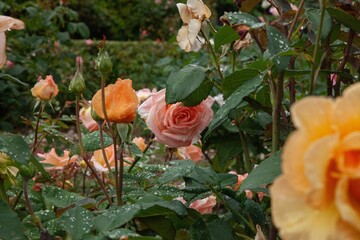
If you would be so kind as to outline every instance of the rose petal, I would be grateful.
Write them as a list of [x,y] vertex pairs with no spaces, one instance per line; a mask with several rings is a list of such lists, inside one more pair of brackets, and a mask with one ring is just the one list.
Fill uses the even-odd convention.
[[191,51],[192,47],[201,28],[201,21],[195,19],[191,19],[189,22],[189,24],[180,28],[177,35],[177,40],[180,47],[182,49],[186,52],[187,52]]
[[206,18],[210,18],[211,14],[211,12],[209,8],[204,4],[202,0],[189,0],[187,1],[187,5],[191,10],[192,12],[195,17],[201,20],[203,20]]
[[181,18],[183,22],[183,23],[188,24],[192,18],[192,15],[187,5],[182,3],[177,3],[179,4],[176,4]]
[[5,65],[6,61],[7,57],[6,59],[6,36],[4,32],[0,32],[0,68],[1,68]]

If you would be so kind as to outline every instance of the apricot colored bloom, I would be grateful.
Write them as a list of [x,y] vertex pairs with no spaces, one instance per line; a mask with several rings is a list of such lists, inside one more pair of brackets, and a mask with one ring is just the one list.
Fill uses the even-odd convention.
[[216,200],[215,196],[212,195],[203,199],[196,200],[189,205],[189,208],[192,208],[198,211],[199,213],[204,214],[208,214],[212,213],[212,210],[213,208],[216,204]]
[[98,123],[92,118],[91,113],[91,106],[87,106],[82,108],[81,108],[79,112],[79,116],[82,123],[87,129],[91,132],[95,131],[99,129]]
[[359,239],[360,233],[360,133],[360,84],[354,84],[345,90],[343,96],[334,100],[323,97],[307,97],[293,105],[291,110],[293,122],[297,130],[289,136],[283,150],[282,175],[276,179],[270,190],[272,199],[272,214],[274,223],[279,229],[282,239],[313,240],[345,239],[350,240]]
[[6,62],[6,52],[5,54],[6,46],[6,37],[5,32],[8,30],[14,29],[17,30],[23,29],[25,26],[23,22],[22,21],[11,17],[0,15],[0,68],[2,68]]
[[31,90],[31,92],[33,96],[42,100],[49,100],[57,96],[59,91],[58,88],[57,84],[54,81],[52,76],[50,75],[46,76],[46,79],[40,79]]
[[[123,80],[118,78],[115,84],[109,84],[105,89],[105,97],[106,111],[108,118],[109,122],[122,123],[129,123],[133,121],[136,115],[137,108],[138,104],[138,99],[134,90],[132,87],[132,80],[128,79]],[[102,104],[101,90],[98,90],[92,99],[92,103],[93,109],[100,118],[105,119]]]
[[202,0],[187,0],[187,4],[179,3],[177,5],[179,12],[181,18],[183,22],[183,26],[179,30],[177,36],[177,40],[180,47],[187,52],[191,51],[194,44],[196,40],[197,36],[201,29],[201,25],[204,20],[210,18],[211,12],[209,8],[204,4]]
[[211,97],[209,97],[196,106],[192,107],[183,106],[181,103],[170,104],[166,105],[165,98],[165,89],[164,89],[154,94],[138,107],[140,116],[146,120],[146,124],[156,137],[155,139],[159,142],[175,148],[188,146],[193,143],[197,142],[200,138],[200,134],[209,124],[213,117],[213,113],[211,106],[215,100]]
[[142,152],[144,152],[147,146],[146,142],[145,144],[145,139],[141,137],[135,137],[132,141],[133,143],[137,145]]
[[144,88],[142,89],[141,89],[137,91],[136,92],[137,98],[138,96],[139,103],[141,103],[150,97],[152,94],[157,92],[156,88],[154,88],[151,90],[148,88]]
[[[95,169],[101,172],[104,172],[108,171],[105,160],[104,159],[103,154],[101,149],[94,151],[93,155],[91,159],[91,160],[94,165]],[[106,156],[109,163],[110,167],[115,167],[115,162],[114,147],[112,144],[104,149],[105,151]]]
[[53,148],[50,150],[51,151],[43,154],[39,153],[38,152],[37,156],[44,159],[45,160],[39,161],[42,163],[53,165],[52,167],[49,167],[49,169],[60,169],[69,164],[77,161],[78,160],[78,156],[76,155],[74,155],[70,157],[70,152],[66,150],[65,149],[62,156],[60,156],[56,153],[55,148]]
[[184,147],[178,148],[178,153],[182,159],[190,159],[194,161],[195,162],[201,161],[203,156],[203,154],[201,148],[193,144],[186,147]]

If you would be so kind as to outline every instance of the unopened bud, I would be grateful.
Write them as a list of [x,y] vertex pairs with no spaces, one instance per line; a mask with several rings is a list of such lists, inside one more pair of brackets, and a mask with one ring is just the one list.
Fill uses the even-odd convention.
[[100,42],[99,47],[99,51],[98,56],[95,61],[95,69],[99,71],[102,75],[107,76],[111,73],[113,65],[109,55],[105,48],[105,44],[106,38],[107,37],[103,36],[103,40]]
[[82,93],[85,89],[85,81],[82,74],[82,67],[83,61],[81,57],[79,56],[76,58],[77,70],[73,78],[70,83],[69,87],[69,91],[72,93],[76,93],[77,94]]

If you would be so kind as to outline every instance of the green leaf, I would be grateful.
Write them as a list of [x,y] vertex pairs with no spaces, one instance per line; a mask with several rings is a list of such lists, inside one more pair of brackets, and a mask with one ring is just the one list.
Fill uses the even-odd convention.
[[337,8],[330,7],[326,9],[330,16],[339,22],[343,24],[347,27],[359,33],[360,33],[360,20],[359,20],[355,17],[349,14],[344,11]]
[[62,225],[64,226],[66,230],[72,238],[73,239],[82,239],[83,236],[87,233],[89,233],[93,226],[92,214],[91,212],[80,207],[75,207],[66,212],[61,218]]
[[180,216],[186,216],[187,212],[186,207],[180,202],[175,200],[173,201],[160,201],[149,203],[139,203],[141,207],[141,211],[135,215],[137,216],[135,217],[145,217],[163,215],[175,213]]
[[288,40],[284,34],[276,28],[271,26],[267,26],[266,28],[267,32],[267,39],[268,49],[270,53],[274,58],[275,66],[276,66],[278,70],[283,70],[287,67],[290,60],[290,56],[275,56],[278,54],[282,52],[288,51],[290,47],[289,41]]
[[261,187],[260,186],[269,184],[273,182],[273,180],[281,174],[281,151],[278,151],[272,155],[261,162],[248,176],[242,183],[239,190],[240,192],[257,188]]
[[225,99],[229,97],[234,91],[235,90],[246,82],[252,80],[256,81],[256,79],[262,79],[263,77],[261,73],[257,70],[253,69],[243,69],[238,71],[237,71],[225,77],[224,81],[222,85],[223,94]]
[[171,221],[165,216],[153,216],[155,217],[151,217],[141,218],[141,221],[151,229],[158,234],[165,240],[170,240],[175,239],[176,231]]
[[8,239],[21,240],[25,240],[27,239],[25,235],[24,230],[21,224],[20,219],[17,215],[5,202],[1,201],[0,202],[0,228],[1,226],[0,235],[0,239]]
[[207,78],[208,79],[204,80],[202,84],[191,94],[183,101],[183,105],[186,106],[195,106],[199,104],[205,99],[208,97],[213,86],[212,82]]
[[23,164],[27,165],[29,161],[30,155],[30,149],[26,142],[25,141],[22,136],[18,135],[6,134],[0,134],[0,152],[7,154],[11,159],[21,164]]
[[88,38],[90,35],[90,31],[88,27],[85,23],[81,22],[77,24],[77,29],[80,34],[83,38]]
[[[308,8],[307,10],[306,8],[305,14],[306,16],[313,25],[313,29],[311,29],[315,32],[317,32],[320,22],[320,9]],[[322,39],[325,39],[328,35],[330,32],[332,28],[332,22],[329,14],[325,11],[323,26],[321,36]]]
[[257,203],[254,201],[250,199],[246,199],[244,205],[244,211],[247,216],[249,216],[254,224],[255,225],[257,224],[261,226],[262,227],[265,225],[266,219],[263,211],[259,203]]
[[42,194],[45,200],[46,201],[51,204],[57,207],[64,208],[76,203],[82,200],[87,199],[82,196],[75,193],[69,192],[63,189],[56,187],[50,186],[46,186],[43,190]]
[[233,12],[225,13],[220,19],[221,21],[226,23],[230,25],[232,27],[239,25],[245,25],[253,29],[259,28],[265,26],[265,23],[260,22],[257,18],[250,14],[239,11],[240,12]]
[[[101,149],[100,136],[100,132],[98,131],[94,131],[96,132],[93,132],[84,136],[83,140],[84,150],[87,151],[93,151]],[[112,139],[109,135],[104,132],[103,131],[104,141],[104,147],[108,147],[108,146],[112,145]]]
[[200,87],[203,82],[206,78],[206,69],[202,67],[196,66],[188,66],[178,71],[173,71],[170,75],[167,81],[166,86],[166,104],[170,104],[183,101],[193,93],[196,89]]
[[104,233],[110,230],[112,230],[121,226],[125,224],[129,221],[133,219],[135,216],[140,210],[140,206],[137,204],[133,204],[133,205],[114,207],[108,210],[104,213],[98,216],[94,219],[94,225],[95,229],[99,232],[103,232]]
[[214,38],[215,48],[215,50],[218,50],[221,46],[232,42],[238,39],[239,39],[239,34],[231,27],[227,25],[225,25],[219,29]]
[[164,173],[158,180],[159,183],[162,184],[170,182],[181,178],[188,175],[195,169],[195,165],[193,161],[189,160],[186,160],[182,161],[170,161],[169,166]]
[[51,175],[46,171],[43,165],[44,164],[41,164],[32,154],[30,157],[30,161],[36,168],[41,174],[44,177],[49,180],[51,179]]
[[207,138],[214,129],[218,127],[228,119],[228,114],[229,114],[231,110],[236,108],[243,102],[243,98],[247,96],[253,92],[260,86],[262,82],[263,76],[262,77],[256,78],[251,79],[245,82],[235,90],[232,94],[225,102],[215,114],[213,119],[209,126],[204,138]]
[[216,216],[210,218],[205,221],[201,218],[195,221],[195,222],[191,227],[190,229],[191,239],[202,240],[214,240],[223,239],[230,240],[237,239],[234,235],[232,227],[226,222],[222,219],[220,219]]

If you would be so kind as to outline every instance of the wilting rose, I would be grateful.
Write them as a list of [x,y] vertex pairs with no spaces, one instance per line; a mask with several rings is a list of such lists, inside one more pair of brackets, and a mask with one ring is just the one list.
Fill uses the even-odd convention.
[[186,159],[190,159],[196,162],[201,161],[203,156],[202,149],[197,146],[192,144],[192,145],[185,147],[178,148],[178,154],[179,154],[181,158]]
[[360,84],[354,84],[345,90],[343,96],[335,100],[323,97],[307,97],[294,104],[291,110],[293,122],[297,130],[289,136],[283,149],[282,162],[282,175],[276,179],[270,190],[272,201],[272,214],[274,223],[278,227],[282,239],[317,240],[338,239],[359,240],[360,232],[360,146]]
[[60,169],[69,164],[77,161],[78,160],[78,156],[76,155],[74,155],[70,157],[70,152],[66,150],[65,149],[62,156],[60,156],[56,153],[55,148],[52,148],[49,152],[41,154],[42,153],[38,153],[37,156],[44,159],[45,160],[39,161],[42,163],[53,165],[53,167],[49,167],[49,169]]
[[211,12],[209,8],[204,4],[202,0],[187,0],[187,4],[179,3],[177,5],[179,13],[184,25],[179,29],[177,36],[177,40],[180,47],[187,52],[191,51],[197,38],[197,36],[201,29],[201,25],[204,20],[210,18]]
[[[109,84],[105,89],[105,97],[106,111],[108,118],[109,122],[122,123],[129,123],[133,121],[135,117],[138,104],[138,99],[134,90],[132,87],[132,80],[128,79],[123,80],[119,78],[115,84]],[[104,112],[103,113],[102,103],[101,90],[98,90],[92,99],[92,103],[93,109],[100,118],[105,119]]]
[[79,116],[81,121],[86,128],[91,132],[95,131],[99,129],[98,123],[92,118],[91,113],[91,106],[87,106],[80,109]]
[[8,30],[12,29],[19,30],[24,28],[25,26],[23,22],[22,21],[11,17],[0,15],[0,68],[2,68],[6,62],[6,52],[5,54],[6,46],[6,37],[5,32]]
[[57,84],[54,81],[52,76],[50,75],[46,76],[46,79],[40,79],[31,90],[31,92],[33,96],[42,100],[49,100],[57,96],[58,92],[59,92]]
[[137,145],[142,152],[144,152],[147,146],[146,142],[145,144],[145,139],[141,137],[135,137],[132,141],[133,143]]
[[184,106],[180,103],[166,105],[165,98],[165,89],[164,89],[154,94],[142,104],[139,106],[139,114],[146,120],[146,124],[156,137],[156,140],[159,142],[175,148],[188,146],[192,143],[194,143],[200,139],[200,134],[209,124],[213,117],[213,113],[211,106],[215,100],[211,97],[209,97],[198,105],[193,107],[188,107]]
[[208,214],[212,213],[212,210],[213,208],[216,204],[216,200],[215,196],[212,195],[208,197],[203,199],[196,200],[189,205],[189,208],[192,208],[198,211],[199,213],[204,214]]

